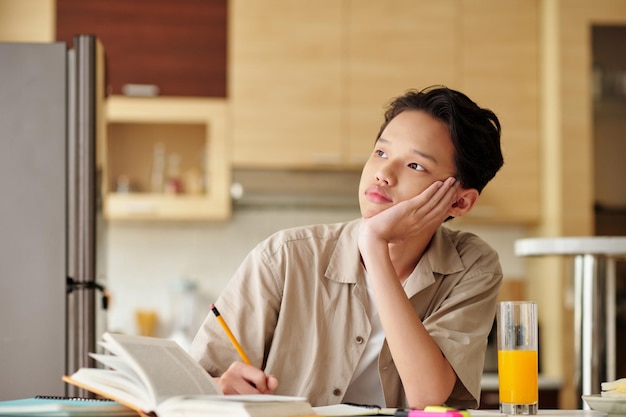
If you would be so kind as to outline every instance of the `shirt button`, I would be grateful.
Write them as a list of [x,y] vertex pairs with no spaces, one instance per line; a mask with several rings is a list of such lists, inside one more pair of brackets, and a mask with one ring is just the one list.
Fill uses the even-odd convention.
[[333,391],[333,395],[336,396],[340,396],[341,394],[341,390],[339,388],[335,388]]
[[364,341],[363,337],[359,336],[357,336],[356,339],[355,338],[357,344],[362,344]]

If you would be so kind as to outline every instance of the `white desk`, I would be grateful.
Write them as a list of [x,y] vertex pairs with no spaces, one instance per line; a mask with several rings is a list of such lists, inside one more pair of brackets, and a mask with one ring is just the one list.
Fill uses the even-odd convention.
[[[576,373],[580,379],[577,383],[580,395],[596,394],[600,392],[600,382],[615,380],[616,341],[615,328],[615,261],[619,258],[626,258],[626,237],[562,237],[558,238],[533,238],[516,240],[515,253],[519,256],[535,256],[562,255],[574,257],[575,327]],[[606,359],[604,370],[601,366]],[[587,409],[588,405],[582,404]]]
[[[538,416],[549,417],[607,417],[608,414],[604,412],[589,410],[575,410],[539,409]],[[470,416],[473,417],[506,417],[510,415],[500,413],[496,410],[469,410]]]

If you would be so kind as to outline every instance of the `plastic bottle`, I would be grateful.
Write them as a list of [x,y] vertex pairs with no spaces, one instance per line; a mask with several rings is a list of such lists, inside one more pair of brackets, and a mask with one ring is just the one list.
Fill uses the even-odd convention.
[[193,335],[197,304],[197,283],[191,280],[182,278],[170,281],[170,304],[172,331],[169,338],[176,341],[187,351],[190,347]]
[[153,155],[151,178],[151,193],[162,193],[164,190],[165,159],[165,147],[163,143],[159,142],[154,144]]

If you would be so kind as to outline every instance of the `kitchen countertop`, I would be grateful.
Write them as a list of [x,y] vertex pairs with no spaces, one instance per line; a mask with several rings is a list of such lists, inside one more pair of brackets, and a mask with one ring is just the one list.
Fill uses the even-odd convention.
[[[587,410],[561,410],[551,409],[541,410],[537,411],[539,416],[569,417],[606,417],[607,413],[597,411]],[[511,415],[509,415],[500,413],[496,410],[469,410],[470,416],[473,417],[507,417]]]
[[[560,389],[562,385],[562,381],[560,378],[547,376],[543,375],[539,375],[538,386],[540,390],[556,390]],[[481,388],[484,390],[498,390],[498,377],[497,373],[485,373],[482,377],[481,384]]]

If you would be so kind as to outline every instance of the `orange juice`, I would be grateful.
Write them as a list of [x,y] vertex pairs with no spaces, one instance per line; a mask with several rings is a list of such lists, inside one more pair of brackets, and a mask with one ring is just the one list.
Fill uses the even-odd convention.
[[535,350],[498,350],[498,357],[499,399],[500,403],[515,404],[532,404],[538,402],[538,352]]

